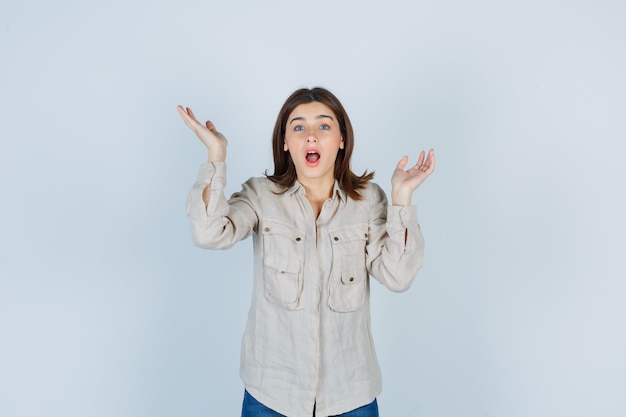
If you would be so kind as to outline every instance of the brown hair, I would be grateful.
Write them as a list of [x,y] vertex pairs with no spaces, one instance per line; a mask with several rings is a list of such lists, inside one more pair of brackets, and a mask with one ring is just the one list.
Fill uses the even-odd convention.
[[339,150],[335,163],[334,176],[348,196],[356,200],[361,200],[359,190],[363,189],[374,176],[373,172],[369,173],[366,171],[359,177],[350,170],[350,161],[354,145],[354,134],[350,120],[340,101],[329,91],[323,88],[317,87],[312,89],[303,88],[292,93],[283,105],[277,117],[272,137],[272,145],[274,164],[274,175],[265,175],[273,182],[287,189],[293,185],[297,178],[295,166],[289,153],[284,148],[287,120],[292,111],[299,105],[314,102],[319,102],[329,107],[336,116],[344,142],[344,148]]

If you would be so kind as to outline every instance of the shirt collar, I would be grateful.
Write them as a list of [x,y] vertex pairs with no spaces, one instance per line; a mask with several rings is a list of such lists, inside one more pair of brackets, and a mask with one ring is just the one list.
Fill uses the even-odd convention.
[[[344,204],[347,200],[347,195],[340,185],[336,179],[333,187],[333,191],[331,200],[336,194]],[[297,179],[292,186],[286,191],[286,194],[291,194],[295,193],[300,192],[304,195],[305,194],[305,190],[301,183]]]
[[347,200],[347,195],[341,186],[340,186],[338,181],[336,179],[335,182],[333,191],[333,195],[338,195],[341,200],[341,201],[345,203]]

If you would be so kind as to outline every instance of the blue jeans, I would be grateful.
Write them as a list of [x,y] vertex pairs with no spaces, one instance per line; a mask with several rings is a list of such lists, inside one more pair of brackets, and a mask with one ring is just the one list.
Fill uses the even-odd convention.
[[[286,417],[286,416],[270,409],[258,401],[246,391],[244,393],[244,397],[242,409],[242,417]],[[372,403],[342,414],[337,416],[330,416],[333,417],[379,417],[378,408],[376,398]],[[312,415],[314,417],[314,409]]]

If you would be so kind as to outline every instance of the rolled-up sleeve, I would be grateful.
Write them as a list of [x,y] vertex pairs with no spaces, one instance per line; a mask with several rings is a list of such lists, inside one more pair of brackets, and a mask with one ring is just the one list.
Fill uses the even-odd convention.
[[417,210],[415,206],[399,206],[387,205],[387,201],[382,190],[379,190],[376,203],[371,206],[367,250],[367,263],[368,273],[392,291],[401,292],[409,288],[423,263],[424,241],[417,217]]
[[[193,243],[197,246],[209,249],[226,249],[231,247],[237,242],[251,235],[255,229],[258,221],[253,205],[254,197],[254,192],[248,183],[244,184],[243,189],[237,196],[227,200],[224,195],[224,190],[226,183],[226,164],[222,162],[214,162],[201,165],[196,180],[191,189],[188,196],[186,208],[187,215],[190,222],[190,227]],[[203,199],[203,191],[210,186],[209,202],[207,206]]]

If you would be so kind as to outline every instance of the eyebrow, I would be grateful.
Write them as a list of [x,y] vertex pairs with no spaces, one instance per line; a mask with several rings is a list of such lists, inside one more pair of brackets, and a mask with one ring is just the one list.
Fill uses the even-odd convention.
[[[328,115],[322,114],[315,117],[315,120],[326,118],[330,119],[334,121],[333,117],[332,117]],[[302,121],[306,119],[303,117],[295,117],[288,123],[290,124],[294,122],[295,121]]]

